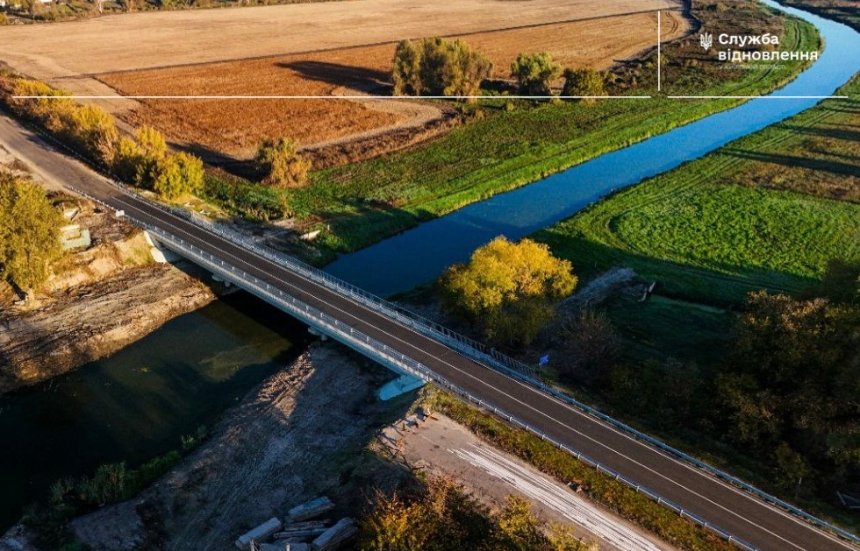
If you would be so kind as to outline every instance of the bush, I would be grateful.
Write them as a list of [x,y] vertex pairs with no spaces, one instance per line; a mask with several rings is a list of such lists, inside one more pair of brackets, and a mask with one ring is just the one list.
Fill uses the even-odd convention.
[[[565,70],[564,75],[565,80],[563,91],[563,96],[602,96],[606,95],[605,85],[606,77],[604,73],[588,68],[581,69],[569,69]],[[587,103],[596,101],[588,98],[581,100]]]
[[403,40],[396,49],[392,74],[396,94],[463,96],[474,96],[479,93],[481,82],[490,76],[492,64],[485,56],[473,50],[461,40],[447,40],[438,37],[421,40],[416,44]]
[[233,177],[221,175],[207,174],[204,180],[203,196],[218,203],[233,214],[243,216],[247,218],[265,221],[277,219],[290,214],[290,209],[285,190],[243,180]]
[[377,490],[372,508],[361,520],[358,548],[368,551],[396,551],[462,549],[481,551],[589,551],[597,549],[578,540],[570,530],[551,525],[546,529],[532,511],[530,503],[524,499],[510,496],[505,507],[498,513],[490,511],[461,487],[443,478],[430,477],[422,487],[412,491],[387,495]]
[[307,183],[307,175],[311,167],[311,162],[298,153],[296,141],[288,138],[281,138],[277,140],[266,138],[259,145],[256,157],[256,161],[259,168],[267,174],[263,182],[280,188],[289,187],[301,187]]
[[511,76],[516,79],[521,92],[530,95],[549,95],[551,91],[550,83],[561,75],[561,66],[553,61],[551,55],[545,52],[530,54],[519,54],[511,66]]
[[440,280],[450,309],[481,325],[486,336],[497,343],[512,345],[528,345],[552,314],[551,302],[569,295],[577,283],[570,262],[553,257],[547,246],[526,239],[514,244],[503,237],[499,237],[474,252],[468,264],[452,266]]

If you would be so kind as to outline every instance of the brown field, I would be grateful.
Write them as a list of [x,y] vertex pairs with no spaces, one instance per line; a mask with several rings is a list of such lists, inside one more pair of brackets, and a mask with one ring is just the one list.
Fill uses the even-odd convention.
[[[119,116],[133,125],[148,124],[164,130],[176,143],[193,144],[240,158],[248,157],[261,136],[291,135],[307,147],[316,147],[379,134],[402,128],[418,128],[441,116],[438,107],[413,101],[330,100],[325,99],[258,100],[250,110],[245,100],[142,100],[143,105]],[[395,45],[385,44],[266,58],[103,74],[98,79],[124,95],[320,95],[329,96],[384,93]],[[493,62],[495,77],[507,78],[510,64],[519,52],[548,51],[565,66],[589,66],[604,69],[617,60],[629,58],[654,43],[655,14],[643,13],[510,30],[461,35],[464,40],[490,57]],[[664,39],[672,39],[687,31],[686,20],[677,12],[667,12],[664,18]]]
[[[81,95],[125,95],[352,95],[380,90],[387,81],[395,40],[437,35],[462,37],[495,61],[496,76],[504,78],[518,52],[548,50],[565,65],[586,65],[603,68],[654,45],[655,10],[664,8],[664,40],[682,35],[689,26],[679,12],[681,0],[430,0],[346,0],[341,2],[285,5],[228,10],[201,10],[118,15],[58,24],[0,28],[0,59],[19,71]],[[95,101],[132,125],[150,124],[164,131],[175,142],[243,158],[249,156],[261,136],[291,135],[307,147],[322,147],[399,131],[425,129],[442,117],[438,106],[408,101],[292,100],[256,100],[251,107],[247,100],[133,100],[112,98]]]

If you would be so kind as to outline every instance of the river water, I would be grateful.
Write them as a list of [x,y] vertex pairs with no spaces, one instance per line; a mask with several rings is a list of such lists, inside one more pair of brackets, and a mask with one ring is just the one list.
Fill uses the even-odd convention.
[[[383,297],[412,289],[437,277],[451,264],[465,261],[475,249],[499,235],[515,240],[565,219],[612,192],[674,168],[685,162],[693,160],[734,140],[792,116],[816,104],[817,99],[755,99],[735,108],[713,115],[628,147],[607,154],[531,184],[468,206],[356,252],[342,256],[326,267],[329,273]],[[860,35],[848,27],[799,10],[785,8],[769,0],[764,0],[765,4],[801,17],[817,26],[827,46],[819,60],[786,86],[774,93],[772,97],[831,95],[860,69]]]
[[91,363],[74,372],[0,398],[0,533],[20,518],[22,507],[43,495],[52,482],[61,477],[91,474],[99,464],[124,461],[131,467],[180,446],[180,436],[194,434],[200,425],[210,427],[222,413],[267,376],[289,363],[305,348],[306,328],[286,315],[244,293],[237,293],[189,314],[174,319],[155,332],[106,359]]
[[[45,492],[50,483],[62,476],[89,474],[100,464],[125,460],[131,467],[179,446],[181,435],[194,433],[199,425],[209,425],[258,382],[292,360],[303,348],[306,329],[289,317],[246,295],[238,294],[165,324],[162,328],[111,357],[42,384],[0,398],[0,530],[18,520],[23,506]],[[816,100],[756,100],[596,159],[517,190],[482,201],[353,254],[344,256],[329,266],[329,271],[382,296],[409,289],[437,276],[447,265],[465,260],[474,249],[500,234],[516,239],[564,219],[608,193],[670,169],[814,105]],[[846,27],[803,12],[786,9],[818,26],[828,45],[819,61],[775,95],[830,95],[860,68],[860,35]]]

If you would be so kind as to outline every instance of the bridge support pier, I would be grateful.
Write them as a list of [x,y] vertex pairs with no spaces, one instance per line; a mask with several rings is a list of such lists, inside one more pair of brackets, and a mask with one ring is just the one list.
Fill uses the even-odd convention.
[[402,374],[401,376],[387,383],[381,387],[377,393],[380,400],[385,401],[390,399],[412,391],[426,384],[422,379],[406,374]]

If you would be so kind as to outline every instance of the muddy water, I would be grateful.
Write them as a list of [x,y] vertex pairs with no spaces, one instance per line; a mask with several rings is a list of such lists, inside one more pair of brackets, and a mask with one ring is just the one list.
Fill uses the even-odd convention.
[[[734,140],[783,120],[815,105],[816,99],[794,99],[794,96],[830,96],[860,69],[860,35],[848,27],[796,9],[783,8],[771,0],[762,0],[767,4],[807,20],[818,28],[826,45],[821,58],[789,84],[771,95],[781,99],[757,99],[628,147],[599,157],[534,183],[471,205],[354,253],[342,256],[326,268],[328,272],[376,294],[384,296],[406,291],[435,278],[449,265],[466,260],[475,249],[499,235],[518,239],[569,217],[615,190],[630,186],[702,156]],[[677,101],[710,101],[678,99]]]
[[89,364],[76,371],[42,384],[0,397],[0,533],[19,519],[23,507],[45,491],[59,477],[90,474],[99,464],[124,461],[131,467],[180,446],[181,436],[192,434],[201,426],[211,426],[223,412],[268,375],[287,364],[305,348],[306,328],[282,313],[241,292],[171,321],[155,332],[109,358]]

